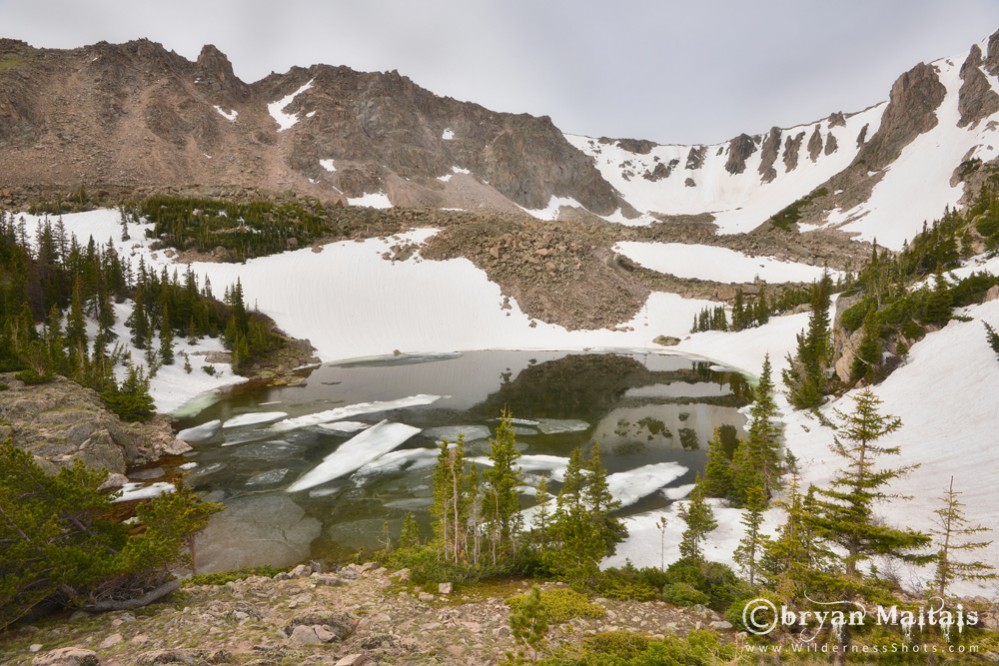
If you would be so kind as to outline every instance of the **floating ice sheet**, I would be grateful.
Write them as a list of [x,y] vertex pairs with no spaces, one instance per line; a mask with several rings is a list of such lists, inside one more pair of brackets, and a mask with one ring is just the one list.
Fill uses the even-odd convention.
[[227,420],[222,425],[222,429],[228,429],[240,427],[270,423],[288,417],[286,412],[273,411],[275,412],[257,412],[238,415]]
[[326,423],[320,424],[316,427],[322,431],[340,435],[352,434],[360,431],[369,428],[371,424],[357,421],[339,421],[332,423]]
[[540,419],[537,427],[540,432],[544,434],[555,434],[581,432],[588,430],[591,426],[588,422],[574,419]]
[[294,492],[310,488],[351,473],[368,463],[391,451],[413,436],[420,432],[420,428],[384,420],[344,443],[331,453],[317,466],[308,472],[288,488],[288,492]]
[[464,435],[464,441],[467,442],[482,439],[487,439],[492,434],[488,427],[480,425],[457,425],[455,426],[443,426],[435,427],[424,430],[423,436],[439,442],[443,440],[453,443],[457,441],[459,435]]
[[439,400],[442,396],[422,394],[411,396],[395,400],[385,401],[364,402],[315,413],[287,419],[274,424],[271,429],[279,431],[285,431],[337,421],[361,415],[416,406],[428,405]]
[[173,484],[164,482],[156,482],[156,483],[145,485],[138,483],[127,483],[123,485],[118,494],[111,502],[115,503],[153,498],[166,493],[174,492],[176,488]]
[[189,443],[203,442],[215,436],[221,428],[222,422],[216,419],[193,427],[182,430],[177,433],[177,438]]

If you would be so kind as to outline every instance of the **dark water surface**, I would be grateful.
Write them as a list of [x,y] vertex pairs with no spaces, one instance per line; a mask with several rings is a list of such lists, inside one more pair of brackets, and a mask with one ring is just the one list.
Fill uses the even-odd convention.
[[[468,456],[485,458],[501,410],[507,406],[515,417],[522,464],[530,487],[542,475],[552,478],[551,491],[557,492],[559,474],[573,447],[599,442],[604,463],[623,501],[625,515],[664,506],[704,468],[706,443],[716,427],[725,427],[725,435],[733,438],[746,422],[738,408],[748,403],[749,389],[742,375],[676,354],[485,351],[449,355],[402,356],[323,366],[312,372],[303,387],[237,389],[202,411],[176,422],[181,430],[220,421],[228,427],[204,427],[192,434],[194,451],[181,462],[197,464],[186,475],[187,484],[227,507],[200,538],[197,550],[200,571],[266,564],[284,565],[310,557],[337,557],[358,549],[378,549],[386,528],[395,537],[407,513],[412,511],[428,531],[433,466],[440,440],[464,431]],[[339,449],[331,480],[291,493],[288,487]],[[401,426],[384,426],[369,433],[359,446],[344,445],[362,431],[342,432],[384,421],[415,427],[420,431],[397,445],[395,434],[378,437],[379,432],[413,432]],[[267,412],[269,422],[233,426],[232,418],[250,419]],[[524,507],[531,505],[533,487],[524,489]]]

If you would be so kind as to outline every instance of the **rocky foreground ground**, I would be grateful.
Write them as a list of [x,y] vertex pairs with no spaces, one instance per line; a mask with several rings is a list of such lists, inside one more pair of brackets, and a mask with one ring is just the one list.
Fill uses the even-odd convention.
[[[221,585],[184,587],[162,603],[140,609],[93,615],[82,612],[21,627],[0,640],[0,663],[39,666],[93,665],[108,666],[172,664],[336,665],[383,664],[450,664],[466,666],[497,664],[517,647],[509,629],[509,609],[504,599],[528,590],[527,582],[514,582],[467,592],[445,586],[431,593],[407,582],[407,571],[393,572],[370,564],[346,566],[334,573],[318,573],[303,565],[272,579],[258,576]],[[550,628],[549,644],[556,645],[599,632],[626,629],[661,638],[665,633],[684,633],[696,628],[714,628],[726,638],[737,639],[730,625],[708,608],[680,609],[664,603],[594,599],[606,611],[602,617],[577,619]]]

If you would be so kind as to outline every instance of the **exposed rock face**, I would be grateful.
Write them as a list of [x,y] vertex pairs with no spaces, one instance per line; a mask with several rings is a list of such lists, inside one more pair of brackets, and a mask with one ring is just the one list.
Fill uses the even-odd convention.
[[15,445],[32,454],[41,465],[51,471],[79,460],[89,467],[122,474],[128,467],[148,462],[167,454],[179,454],[190,449],[187,445],[174,438],[166,418],[159,418],[148,424],[123,422],[104,407],[96,393],[61,377],[43,385],[27,386],[9,374],[2,374],[0,380],[11,388],[0,392],[0,440],[10,437]]
[[793,137],[788,136],[785,141],[784,163],[786,172],[792,171],[797,167],[798,161],[798,157],[804,136],[803,130]]
[[731,174],[739,174],[744,172],[746,165],[746,161],[756,150],[756,142],[753,138],[746,134],[742,134],[730,141],[728,149],[728,158],[725,165],[726,170]]
[[824,154],[828,156],[835,152],[838,148],[838,142],[835,136],[831,132],[827,134],[824,151]]
[[812,162],[816,162],[822,151],[823,141],[819,125],[816,125],[809,139],[807,146],[809,157]]
[[[227,57],[209,44],[194,63],[145,39],[118,45],[103,43],[71,50],[35,49],[21,42],[2,40],[0,52],[0,185],[63,187],[115,185],[124,188],[202,185],[255,187],[272,192],[292,190],[329,201],[381,191],[409,206],[452,206],[451,186],[436,179],[461,168],[508,207],[546,208],[552,196],[573,198],[595,213],[608,214],[626,206],[587,157],[570,145],[548,117],[495,113],[477,105],[435,96],[397,73],[367,73],[323,65],[276,74],[250,85],[238,80]],[[627,142],[634,150],[649,150],[652,142]],[[285,114],[290,124],[280,127],[273,114]]]
[[884,111],[879,129],[862,148],[853,163],[863,163],[868,170],[878,170],[884,168],[898,157],[904,147],[919,135],[935,127],[937,123],[936,111],[945,97],[946,89],[939,79],[935,66],[920,63],[897,79],[892,87],[888,104]]
[[781,139],[782,133],[781,129],[777,127],[773,127],[765,138],[762,145],[761,152],[761,163],[759,169],[762,182],[767,183],[771,182],[776,178],[777,174],[774,164],[776,162],[781,146]]
[[828,123],[830,128],[846,125],[846,120],[845,115],[841,112],[835,112],[829,116]]
[[695,170],[700,169],[703,165],[706,152],[706,146],[694,146],[689,149],[684,169],[689,170]]
[[970,53],[961,68],[960,73],[963,82],[959,92],[959,109],[961,116],[958,126],[963,127],[975,125],[983,119],[999,111],[999,96],[992,87],[987,76],[981,69],[983,63],[981,50],[977,44],[972,46]]
[[989,38],[985,63],[985,68],[988,73],[993,76],[999,76],[999,31],[995,31]]

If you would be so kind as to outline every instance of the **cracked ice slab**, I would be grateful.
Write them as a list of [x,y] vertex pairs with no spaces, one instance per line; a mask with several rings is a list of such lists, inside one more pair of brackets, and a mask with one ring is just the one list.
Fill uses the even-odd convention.
[[281,432],[338,421],[360,415],[410,407],[428,405],[439,400],[441,396],[422,394],[412,396],[395,400],[366,402],[354,404],[292,418],[285,419],[274,424],[270,429]]
[[286,492],[295,492],[311,488],[351,473],[391,451],[418,433],[421,429],[408,425],[384,420],[375,425],[344,443],[324,458],[323,462],[305,474],[288,488]]

